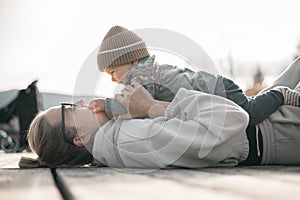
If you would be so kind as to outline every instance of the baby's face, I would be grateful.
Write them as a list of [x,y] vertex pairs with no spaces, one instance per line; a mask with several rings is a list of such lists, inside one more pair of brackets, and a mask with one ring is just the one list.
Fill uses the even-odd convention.
[[111,75],[113,83],[114,82],[121,83],[125,85],[126,85],[126,75],[129,70],[135,65],[136,65],[137,61],[131,64],[120,65],[120,66],[109,67],[105,69],[105,72]]

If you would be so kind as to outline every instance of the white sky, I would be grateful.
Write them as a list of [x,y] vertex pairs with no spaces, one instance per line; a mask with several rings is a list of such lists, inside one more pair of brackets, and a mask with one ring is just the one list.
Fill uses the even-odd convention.
[[[26,87],[32,80],[39,79],[39,87],[41,91],[46,91],[72,94],[77,76],[85,60],[89,55],[100,43],[109,28],[115,25],[120,25],[130,29],[157,28],[168,29],[182,34],[192,39],[205,49],[217,65],[222,68],[224,75],[229,74],[226,65],[226,59],[229,52],[237,66],[235,74],[239,77],[246,77],[251,78],[258,64],[262,66],[263,72],[272,76],[277,75],[288,62],[290,62],[296,50],[297,43],[300,39],[299,8],[297,1],[285,0],[280,1],[248,0],[210,0],[204,1],[179,0],[124,1],[109,0],[105,1],[93,0],[0,0],[0,91],[9,89]],[[106,79],[98,82],[97,93],[104,95],[111,95],[114,85]],[[95,63],[95,73],[99,73],[96,68]]]

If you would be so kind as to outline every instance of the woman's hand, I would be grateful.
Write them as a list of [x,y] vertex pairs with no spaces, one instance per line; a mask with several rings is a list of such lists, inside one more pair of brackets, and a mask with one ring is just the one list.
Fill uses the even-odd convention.
[[149,118],[147,117],[154,118],[159,116],[163,116],[164,114],[165,109],[169,103],[170,102],[165,102],[154,100],[152,96],[150,94],[145,88],[135,81],[132,81],[131,85],[127,85],[121,92],[121,94],[116,94],[115,99],[120,103],[128,110],[128,114],[122,115],[121,117],[125,119],[142,118]]

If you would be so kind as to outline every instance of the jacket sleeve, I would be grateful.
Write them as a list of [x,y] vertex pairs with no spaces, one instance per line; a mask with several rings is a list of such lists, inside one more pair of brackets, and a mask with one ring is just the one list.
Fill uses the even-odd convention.
[[225,157],[230,154],[233,145],[231,140],[238,135],[244,134],[249,120],[248,114],[239,106],[233,102],[222,97],[217,96],[190,90],[188,90],[181,88],[173,100],[166,110],[166,115],[170,120],[178,118],[184,123],[189,123],[188,129],[192,128],[195,132],[199,133],[199,129],[201,131],[200,138],[201,147],[198,153],[198,157],[201,158],[211,159],[219,162]]
[[202,71],[195,72],[187,68],[183,69],[178,68],[174,66],[168,65],[160,65],[157,73],[156,74],[156,81],[158,86],[155,92],[155,97],[159,100],[171,101],[180,88],[185,88],[189,90],[195,90],[211,94],[216,94],[216,95],[225,97],[226,93],[223,82],[224,77],[217,75],[215,75]]
[[113,118],[114,117],[122,114],[126,114],[128,111],[121,105],[123,104],[121,104],[113,98],[106,98],[104,102],[104,106],[105,112],[109,118]]

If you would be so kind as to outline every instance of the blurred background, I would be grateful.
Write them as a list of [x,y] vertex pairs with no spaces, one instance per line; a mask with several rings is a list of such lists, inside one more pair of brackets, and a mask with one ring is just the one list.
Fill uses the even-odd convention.
[[[122,1],[111,0],[107,1],[91,0],[0,0],[0,101],[2,106],[14,95],[16,90],[26,88],[28,84],[37,79],[40,92],[44,95],[50,95],[52,99],[56,98],[53,94],[60,95],[60,98],[68,100],[73,94],[75,82],[79,71],[86,58],[98,47],[109,28],[115,25],[121,25],[129,29],[158,28],[168,29],[184,35],[196,42],[206,51],[222,74],[235,80],[250,96],[272,82],[296,56],[300,54],[300,39],[299,8],[296,0],[269,1],[265,0],[225,0],[199,0],[195,1],[189,0],[182,1],[170,0],[134,1],[130,0]],[[98,87],[96,96],[112,96],[115,86],[106,75]],[[47,102],[45,108],[52,104]],[[99,73],[96,68],[94,73]],[[177,63],[167,63],[176,65]]]

